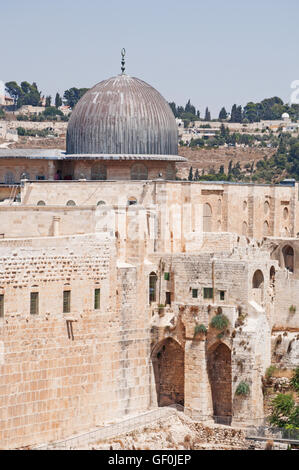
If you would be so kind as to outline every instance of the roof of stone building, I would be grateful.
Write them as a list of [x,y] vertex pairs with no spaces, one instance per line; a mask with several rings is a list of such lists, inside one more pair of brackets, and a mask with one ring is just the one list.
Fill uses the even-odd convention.
[[121,74],[115,77],[102,81],[86,92],[74,108],[68,125],[67,136],[67,154],[83,154],[88,155],[95,154],[100,155],[104,154],[113,155],[168,155],[177,156],[178,150],[178,133],[176,121],[170,106],[158,91],[140,79]]
[[164,160],[170,161],[185,162],[187,158],[175,155],[158,155],[152,154],[148,155],[138,154],[139,155],[131,154],[66,154],[65,150],[55,149],[0,149],[0,158],[26,158],[30,159],[67,160],[75,160],[79,159],[88,160],[121,160],[166,161]]

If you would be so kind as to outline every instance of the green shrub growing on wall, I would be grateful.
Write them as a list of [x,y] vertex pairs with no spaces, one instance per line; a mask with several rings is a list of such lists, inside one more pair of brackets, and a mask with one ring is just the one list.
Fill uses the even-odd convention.
[[299,429],[299,406],[295,404],[295,402],[291,394],[287,394],[279,393],[272,402],[272,413],[270,417],[270,424],[280,427],[288,429]]
[[207,332],[207,327],[206,329],[205,325],[202,324],[198,325],[198,323],[195,327],[194,331],[194,335],[199,334],[197,333],[201,333],[206,334]]
[[241,381],[238,386],[236,390],[236,395],[243,396],[244,396],[248,395],[250,391],[250,388],[247,382]]
[[293,389],[298,393],[299,393],[299,367],[297,367],[294,372],[290,382]]
[[273,365],[272,365],[268,367],[265,373],[265,375],[266,379],[270,379],[275,371],[277,370],[277,367]]
[[229,324],[229,319],[223,314],[219,314],[215,316],[214,316],[211,321],[211,326],[219,330],[224,330]]

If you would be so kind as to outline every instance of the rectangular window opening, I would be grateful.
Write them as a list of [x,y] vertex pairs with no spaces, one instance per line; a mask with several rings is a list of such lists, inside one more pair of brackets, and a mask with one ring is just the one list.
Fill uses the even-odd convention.
[[1,294],[0,297],[0,318],[3,317],[4,317],[4,294]]
[[166,300],[165,304],[167,305],[171,305],[171,292],[166,292]]
[[169,281],[170,277],[170,273],[169,272],[165,272],[164,275],[164,280],[165,280]]
[[198,298],[198,289],[192,289],[192,298]]
[[209,288],[205,287],[204,289],[203,287],[203,295],[204,299],[212,299],[213,297],[213,288]]
[[95,310],[100,309],[100,288],[96,288],[94,291],[94,308]]
[[39,312],[39,293],[37,292],[31,292],[30,295],[30,314],[38,314]]
[[220,291],[220,300],[223,300],[221,301],[225,300],[225,291]]
[[63,313],[70,313],[70,307],[71,295],[71,291],[69,290],[65,291],[63,291]]

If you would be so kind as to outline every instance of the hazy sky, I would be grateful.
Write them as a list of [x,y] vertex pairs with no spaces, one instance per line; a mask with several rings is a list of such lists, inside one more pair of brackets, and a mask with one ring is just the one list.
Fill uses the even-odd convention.
[[1,29],[0,79],[5,82],[10,80],[36,82],[44,94],[54,97],[57,90],[62,94],[65,89],[72,87],[90,87],[102,80],[120,73],[120,49],[126,47],[126,70],[129,75],[141,78],[159,90],[168,101],[185,104],[188,99],[204,114],[205,107],[209,106],[213,117],[218,117],[219,110],[224,105],[228,111],[234,103],[245,105],[249,100],[256,101],[276,95],[288,103],[291,92],[290,83],[299,78],[299,0],[214,0],[146,0],[83,0],[15,0],[11,2],[0,0]]

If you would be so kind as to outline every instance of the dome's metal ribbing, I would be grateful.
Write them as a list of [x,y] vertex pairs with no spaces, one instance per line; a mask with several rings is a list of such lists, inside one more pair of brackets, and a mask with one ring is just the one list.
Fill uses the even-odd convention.
[[67,154],[138,154],[177,155],[178,134],[176,122],[171,109],[168,104],[158,91],[143,81],[123,74],[98,83],[81,98],[73,111],[68,125],[67,136]]

